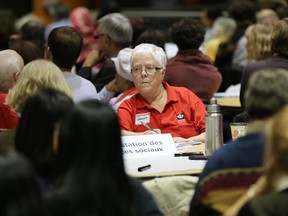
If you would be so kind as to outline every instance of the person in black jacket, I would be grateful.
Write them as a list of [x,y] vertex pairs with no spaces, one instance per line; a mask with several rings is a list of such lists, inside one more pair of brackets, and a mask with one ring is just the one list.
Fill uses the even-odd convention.
[[127,176],[124,167],[120,130],[116,113],[109,105],[93,101],[84,101],[76,105],[63,119],[60,124],[60,129],[55,131],[55,139],[59,131],[58,145],[57,141],[54,146],[57,153],[57,166],[62,177],[63,182],[59,188],[46,194],[46,201],[50,215],[57,216],[69,215],[72,216],[80,215],[123,216],[151,216],[162,215],[152,197],[137,180]]

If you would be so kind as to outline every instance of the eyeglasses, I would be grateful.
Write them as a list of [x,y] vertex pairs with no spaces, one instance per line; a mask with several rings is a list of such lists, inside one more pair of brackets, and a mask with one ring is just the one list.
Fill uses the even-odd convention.
[[107,36],[110,40],[110,36],[106,34],[100,34],[92,36],[94,37],[94,39],[98,40],[100,37],[105,36]]
[[144,67],[138,66],[136,67],[135,67],[131,69],[132,73],[136,74],[140,74],[143,70],[144,69],[147,74],[152,74],[159,70],[164,69],[162,68],[161,68],[153,66],[146,66]]

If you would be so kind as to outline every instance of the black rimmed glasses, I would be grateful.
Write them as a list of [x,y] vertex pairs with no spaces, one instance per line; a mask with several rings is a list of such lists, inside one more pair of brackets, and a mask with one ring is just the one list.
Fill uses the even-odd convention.
[[142,73],[143,69],[144,69],[147,74],[152,74],[159,70],[163,69],[163,68],[152,66],[146,66],[144,67],[140,66],[136,66],[138,67],[134,67],[131,69],[132,73],[137,74],[135,75]]

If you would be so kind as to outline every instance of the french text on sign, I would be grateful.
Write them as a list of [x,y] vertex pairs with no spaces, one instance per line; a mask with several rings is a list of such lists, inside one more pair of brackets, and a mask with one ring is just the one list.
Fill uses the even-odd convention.
[[169,155],[173,155],[174,157],[174,153],[178,151],[177,150],[172,138],[171,134],[157,134],[153,135],[133,136],[122,136],[122,150],[124,159],[130,159],[145,158],[163,156]]

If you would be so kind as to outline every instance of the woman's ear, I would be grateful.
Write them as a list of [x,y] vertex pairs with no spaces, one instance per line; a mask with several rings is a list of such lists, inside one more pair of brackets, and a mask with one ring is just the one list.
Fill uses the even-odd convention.
[[163,81],[166,73],[166,68],[164,67],[161,73],[162,73],[162,79]]

